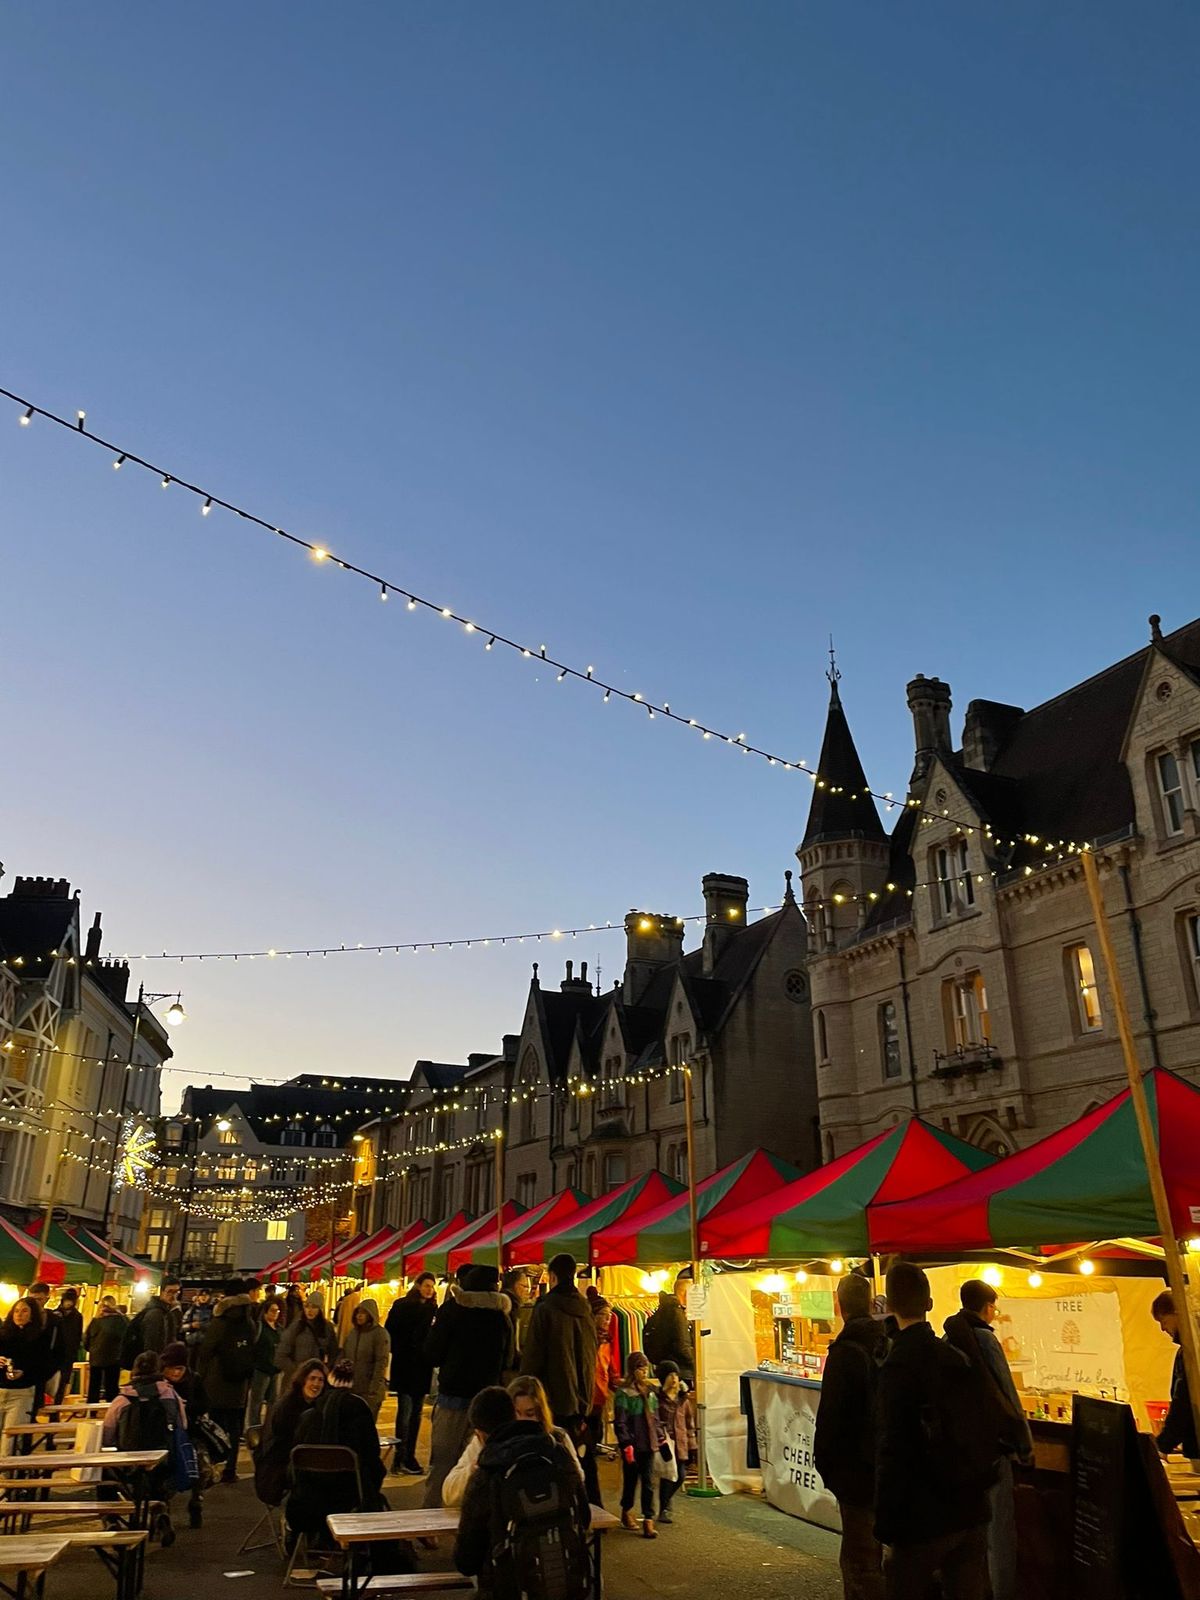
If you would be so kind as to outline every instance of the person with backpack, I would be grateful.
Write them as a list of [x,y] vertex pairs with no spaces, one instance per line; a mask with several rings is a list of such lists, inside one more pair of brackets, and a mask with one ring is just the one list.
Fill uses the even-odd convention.
[[477,1592],[485,1600],[586,1600],[592,1589],[592,1569],[588,1541],[590,1509],[577,1465],[538,1420],[518,1421],[513,1397],[503,1388],[489,1386],[473,1398],[467,1418],[480,1443],[479,1459],[465,1493],[453,1557],[457,1570],[476,1579]]
[[[0,1428],[30,1422],[32,1408],[41,1402],[40,1386],[47,1375],[50,1357],[41,1308],[33,1297],[21,1297],[14,1302],[0,1326]],[[15,1437],[0,1435],[0,1455],[12,1455],[18,1448]]]
[[429,1471],[422,1503],[426,1509],[440,1505],[443,1481],[462,1453],[471,1430],[468,1418],[469,1404],[482,1389],[497,1385],[502,1373],[512,1365],[511,1301],[498,1291],[499,1273],[495,1267],[474,1264],[463,1275],[463,1285],[451,1284],[426,1340],[425,1357],[439,1372],[438,1393],[433,1415]]
[[836,1296],[842,1329],[829,1346],[824,1367],[814,1435],[814,1463],[826,1486],[837,1499],[841,1524],[840,1567],[845,1600],[883,1600],[882,1550],[874,1532],[876,1432],[875,1407],[879,1364],[888,1342],[882,1321],[872,1315],[873,1293],[871,1282],[859,1273],[848,1273],[838,1280]]
[[[554,1425],[546,1393],[539,1380],[529,1375],[515,1379],[505,1386],[513,1399],[517,1421],[536,1421],[546,1434],[554,1438],[574,1465],[585,1485],[584,1469],[574,1442],[564,1430]],[[447,1508],[461,1505],[482,1449],[482,1441],[477,1431],[472,1431],[459,1461],[443,1482],[442,1502]]]
[[[173,1388],[162,1376],[160,1357],[156,1352],[143,1352],[134,1360],[129,1382],[122,1387],[103,1418],[101,1447],[127,1451],[166,1450],[166,1460],[149,1474],[151,1497],[168,1502],[173,1492],[192,1486],[195,1481],[195,1456],[187,1436],[187,1415],[185,1406]],[[168,1511],[164,1509],[153,1533],[165,1547],[175,1542]]]
[[363,1299],[354,1310],[350,1330],[345,1341],[343,1354],[352,1364],[354,1371],[353,1389],[355,1393],[365,1400],[371,1411],[373,1420],[377,1419],[387,1390],[387,1378],[391,1347],[390,1339],[379,1323],[378,1304],[374,1299]]
[[388,1508],[381,1492],[385,1473],[377,1428],[366,1401],[353,1392],[354,1370],[349,1359],[341,1358],[330,1369],[324,1391],[300,1419],[295,1436],[296,1444],[344,1446],[356,1454],[363,1501],[358,1509],[365,1512]]
[[188,1349],[182,1341],[166,1346],[161,1358],[161,1375],[180,1400],[186,1422],[186,1433],[197,1455],[197,1475],[191,1483],[188,1510],[190,1527],[202,1527],[202,1490],[212,1482],[212,1466],[200,1427],[208,1412],[207,1398],[201,1380],[190,1367]]
[[425,1398],[432,1385],[432,1367],[425,1354],[425,1344],[437,1310],[435,1275],[430,1272],[422,1272],[404,1297],[395,1301],[389,1310],[385,1324],[391,1347],[390,1386],[397,1398],[396,1433],[399,1439],[397,1450],[397,1471],[419,1477],[423,1470],[415,1456]]
[[650,1362],[655,1365],[671,1360],[678,1367],[682,1381],[691,1389],[695,1380],[695,1361],[692,1331],[686,1312],[687,1293],[693,1282],[691,1270],[686,1268],[677,1276],[672,1292],[660,1291],[658,1307],[647,1320],[642,1335],[642,1346]]
[[231,1450],[221,1476],[222,1483],[237,1482],[237,1463],[250,1384],[254,1369],[258,1327],[251,1311],[251,1303],[240,1282],[235,1280],[227,1284],[225,1295],[217,1305],[198,1352],[196,1370],[204,1385],[212,1417],[230,1438]]
[[649,1539],[658,1537],[654,1520],[653,1457],[663,1444],[658,1418],[658,1398],[649,1376],[649,1363],[644,1352],[632,1352],[628,1360],[625,1378],[614,1394],[614,1427],[623,1462],[623,1476],[621,1500],[621,1525],[631,1531],[638,1531],[633,1512],[635,1496],[640,1486],[643,1537]]
[[102,1399],[107,1402],[114,1401],[118,1392],[123,1349],[129,1321],[119,1310],[114,1296],[106,1294],[101,1300],[97,1313],[88,1323],[84,1336],[84,1347],[89,1361],[87,1401],[95,1405]]
[[525,1334],[520,1367],[523,1375],[537,1377],[545,1389],[555,1424],[566,1431],[577,1445],[585,1443],[586,1419],[591,1412],[595,1381],[597,1338],[592,1310],[585,1296],[576,1288],[576,1263],[571,1254],[559,1254],[549,1264],[550,1291],[537,1303]]
[[148,1350],[159,1355],[166,1346],[179,1340],[182,1326],[182,1310],[178,1303],[181,1286],[177,1279],[165,1279],[158,1294],[151,1297],[147,1303],[128,1323],[122,1351],[122,1365],[130,1370],[138,1354]]
[[960,1287],[961,1310],[943,1324],[946,1341],[962,1352],[983,1376],[994,1430],[997,1476],[990,1492],[990,1520],[988,1530],[988,1561],[993,1600],[1017,1600],[1017,1534],[1013,1476],[1013,1458],[1028,1466],[1033,1462],[1033,1439],[1003,1350],[992,1326],[999,1313],[996,1290],[981,1279],[971,1279]]
[[879,1372],[875,1518],[875,1535],[885,1548],[883,1566],[885,1600],[925,1600],[937,1576],[946,1600],[990,1600],[987,1554],[988,1494],[996,1475],[995,1440],[981,1374],[962,1353],[937,1337],[927,1319],[933,1303],[926,1274],[912,1263],[898,1262],[887,1273],[887,1304],[898,1330]]

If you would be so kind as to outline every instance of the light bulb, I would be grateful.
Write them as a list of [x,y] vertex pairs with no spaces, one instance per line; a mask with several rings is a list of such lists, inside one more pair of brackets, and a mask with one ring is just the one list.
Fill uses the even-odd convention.
[[382,602],[386,602],[388,600],[389,596],[388,590],[386,584],[381,584],[380,593],[380,598]]
[[999,1268],[994,1266],[987,1266],[982,1270],[980,1275],[983,1281],[993,1287],[999,1287],[1002,1281],[1002,1274]]
[[127,458],[125,454],[121,454],[114,460],[113,465],[114,470],[119,470]]
[[1034,1289],[1042,1287],[1043,1282],[1043,1277],[1039,1272],[1033,1271],[1028,1274],[1027,1282],[1029,1287]]
[[169,475],[164,475],[161,480],[161,487],[165,489],[170,486],[171,479]]
[[319,563],[325,561],[328,557],[328,552],[324,547],[316,546],[311,551],[312,557],[314,561]]
[[180,1000],[176,999],[166,1012],[166,1020],[170,1026],[178,1026],[186,1020],[186,1012]]
[[1095,1263],[1089,1259],[1084,1259],[1079,1262],[1079,1270],[1082,1275],[1087,1276],[1093,1275],[1095,1271]]
[[202,510],[202,515],[207,516],[211,513],[212,505],[212,498],[210,496],[206,498],[201,510]]
[[808,1275],[806,1271],[802,1269],[795,1272],[795,1280],[797,1284],[802,1285],[806,1283],[808,1279]]
[[30,423],[34,414],[34,407],[29,407],[22,415],[19,420],[22,426],[28,426]]
[[832,1275],[839,1276],[844,1272],[844,1261],[840,1258],[835,1258],[830,1263],[830,1271]]

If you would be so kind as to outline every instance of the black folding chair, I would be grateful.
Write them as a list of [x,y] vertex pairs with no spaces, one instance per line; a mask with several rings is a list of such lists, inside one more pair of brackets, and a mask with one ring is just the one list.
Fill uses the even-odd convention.
[[[286,1503],[286,1521],[296,1538],[283,1580],[285,1586],[293,1582],[293,1571],[302,1564],[307,1569],[310,1538],[324,1532],[327,1515],[358,1511],[364,1502],[357,1456],[349,1447],[337,1445],[296,1445],[292,1450],[289,1460],[292,1487]],[[298,1524],[292,1512],[312,1506],[313,1511]],[[297,1583],[310,1583],[312,1578],[297,1579]]]

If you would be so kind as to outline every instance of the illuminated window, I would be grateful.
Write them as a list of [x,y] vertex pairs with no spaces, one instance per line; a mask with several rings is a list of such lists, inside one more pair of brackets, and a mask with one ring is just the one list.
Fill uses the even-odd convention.
[[1087,944],[1078,944],[1067,951],[1072,986],[1076,997],[1078,1023],[1082,1032],[1095,1032],[1102,1028],[1103,1022],[1098,988],[1092,955]]
[[896,1007],[894,1002],[888,1001],[879,1006],[878,1014],[880,1045],[884,1079],[898,1079],[901,1075],[901,1056]]
[[218,1141],[221,1146],[237,1146],[239,1143],[239,1136],[236,1129],[231,1126],[224,1129],[218,1128]]
[[288,1226],[287,1219],[275,1220],[266,1222],[266,1242],[280,1242],[288,1240]]
[[1176,757],[1172,752],[1163,752],[1157,758],[1157,769],[1165,832],[1171,836],[1182,834],[1184,825],[1184,796],[1182,779]]
[[981,972],[973,972],[948,980],[944,987],[944,999],[947,1011],[948,1041],[952,1049],[976,1048],[990,1042],[990,1026],[986,989]]

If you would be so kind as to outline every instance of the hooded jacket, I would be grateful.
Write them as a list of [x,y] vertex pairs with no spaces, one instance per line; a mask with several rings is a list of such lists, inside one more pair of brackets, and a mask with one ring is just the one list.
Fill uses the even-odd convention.
[[282,1334],[276,1353],[276,1363],[284,1374],[289,1374],[298,1366],[311,1359],[321,1360],[328,1365],[336,1358],[339,1348],[335,1329],[323,1313],[312,1321],[305,1315],[290,1323]]
[[389,1311],[385,1325],[391,1348],[391,1388],[395,1393],[423,1396],[429,1392],[432,1382],[432,1366],[425,1356],[425,1344],[437,1310],[436,1298],[431,1295],[426,1299],[414,1285],[404,1297],[395,1301]]
[[823,1373],[814,1436],[814,1464],[831,1493],[841,1503],[860,1508],[869,1508],[874,1500],[876,1435],[876,1394],[879,1364],[886,1349],[886,1334],[882,1323],[871,1316],[852,1317],[829,1346]]
[[140,1338],[139,1350],[160,1353],[169,1344],[180,1340],[183,1312],[178,1304],[167,1303],[160,1295],[153,1295],[142,1313],[138,1331]]
[[658,1308],[647,1321],[642,1338],[642,1347],[654,1367],[666,1361],[674,1362],[679,1368],[682,1381],[690,1387],[694,1384],[695,1362],[691,1328],[685,1311],[674,1292],[660,1291]]
[[364,1298],[355,1309],[354,1319],[363,1311],[371,1318],[368,1328],[358,1328],[357,1320],[353,1320],[343,1348],[343,1355],[354,1364],[353,1392],[365,1400],[376,1416],[386,1394],[387,1374],[391,1348],[389,1338],[379,1322],[377,1301]]
[[128,1318],[114,1309],[98,1313],[88,1324],[84,1338],[84,1343],[90,1364],[95,1367],[120,1366],[125,1333],[128,1326]]
[[498,1292],[465,1290],[452,1284],[426,1338],[425,1355],[430,1364],[439,1369],[439,1394],[468,1404],[483,1388],[499,1384],[504,1369],[511,1365],[512,1331],[510,1297]]
[[[516,1460],[527,1454],[538,1454],[554,1460],[564,1453],[561,1445],[535,1422],[511,1422],[499,1428],[486,1440],[466,1490],[453,1554],[454,1564],[460,1572],[476,1578],[478,1595],[489,1597],[496,1593],[491,1556],[494,1541],[491,1525],[492,1478],[504,1474]],[[580,1528],[586,1530],[590,1524],[591,1512],[582,1478],[575,1479],[575,1506]],[[564,1473],[571,1469],[564,1460]]]
[[235,1410],[245,1406],[250,1382],[251,1369],[241,1378],[229,1377],[227,1367],[234,1350],[248,1338],[250,1345],[252,1370],[254,1349],[258,1336],[258,1326],[252,1314],[249,1295],[240,1294],[224,1298],[217,1306],[199,1347],[196,1370],[203,1383],[208,1402],[214,1411]]
[[586,1298],[572,1285],[554,1287],[535,1307],[524,1338],[521,1360],[521,1373],[537,1377],[542,1383],[556,1422],[581,1417],[591,1413],[596,1371],[597,1338],[592,1310]]

